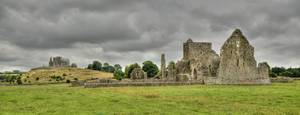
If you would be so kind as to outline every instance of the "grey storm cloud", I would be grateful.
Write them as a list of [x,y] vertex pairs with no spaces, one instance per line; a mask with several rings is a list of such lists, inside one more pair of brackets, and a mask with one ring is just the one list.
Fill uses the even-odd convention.
[[27,69],[39,66],[46,65],[49,57],[58,55],[66,57],[83,67],[94,60],[100,60],[101,62],[118,63],[125,65],[136,62],[140,63],[145,60],[152,60],[159,65],[159,58],[161,53],[166,53],[168,60],[177,60],[181,58],[182,54],[182,43],[188,38],[192,38],[196,41],[204,41],[213,42],[214,48],[218,53],[221,46],[235,28],[240,28],[255,48],[258,61],[267,61],[273,66],[300,66],[299,42],[300,28],[300,1],[296,0],[228,0],[224,1],[216,0],[85,0],[21,0],[0,0],[0,70],[13,69]]

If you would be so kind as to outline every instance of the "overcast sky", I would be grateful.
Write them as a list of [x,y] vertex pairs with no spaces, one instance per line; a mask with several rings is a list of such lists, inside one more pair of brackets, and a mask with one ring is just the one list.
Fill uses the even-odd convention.
[[68,58],[73,62],[83,67],[95,60],[112,64],[118,63],[122,65],[125,65],[137,62],[141,64],[144,60],[151,60],[160,65],[160,54],[165,52],[167,61],[173,60],[176,61],[182,58],[182,43],[191,38],[195,41],[201,41],[212,42],[214,50],[219,53],[221,46],[235,28],[240,28],[253,46],[255,47],[255,56],[258,62],[267,61],[271,66],[300,67],[300,0],[189,0],[0,0],[0,71],[16,69],[27,70],[33,67],[48,65],[49,56],[62,56]]

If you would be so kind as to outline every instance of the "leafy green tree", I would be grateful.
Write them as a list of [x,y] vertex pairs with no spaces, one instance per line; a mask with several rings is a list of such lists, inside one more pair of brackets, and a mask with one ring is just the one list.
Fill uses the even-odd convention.
[[124,71],[123,73],[121,69],[117,69],[119,70],[115,70],[114,73],[114,78],[118,80],[122,80],[123,79],[125,74],[124,75]]
[[4,81],[5,80],[5,76],[1,73],[0,74],[0,81]]
[[109,63],[104,63],[102,69],[103,71],[107,72],[114,73],[115,69],[114,66],[109,65]]
[[271,72],[275,74],[276,75],[280,75],[280,73],[282,73],[286,71],[287,70],[283,67],[273,67],[271,70]]
[[89,64],[87,68],[88,69],[94,70],[93,69],[93,64]]
[[280,75],[278,76],[296,77],[300,77],[300,68],[289,68],[287,69],[283,67],[274,67],[271,69],[271,73],[270,76],[272,77]]
[[107,68],[107,71],[106,72],[114,73],[115,69],[114,67],[109,65]]
[[19,76],[16,81],[18,85],[22,85],[23,84],[20,76]]
[[122,69],[121,65],[117,64],[115,64],[114,67],[115,70],[122,70]]
[[129,66],[126,66],[125,69],[124,75],[125,73],[124,78],[129,78]]
[[155,64],[151,61],[145,61],[143,64],[143,65],[142,69],[147,73],[147,77],[149,77],[150,78],[156,76],[154,75],[158,75],[156,74],[160,71],[159,70],[156,64]]
[[[101,71],[102,67],[102,64],[98,61],[93,61],[93,63],[88,65],[87,69],[96,70],[97,70]],[[73,66],[75,66],[74,64]],[[76,66],[77,66],[77,65],[76,64]]]
[[102,64],[98,61],[93,61],[92,68],[93,70],[97,70],[101,71],[102,67]]
[[103,71],[108,72],[110,70],[108,70],[110,65],[108,63],[104,63],[102,69]]
[[269,75],[269,76],[273,78],[277,77],[277,75],[276,74],[271,72]]
[[280,72],[280,76],[286,76],[291,77],[293,73],[288,71],[286,71],[281,73]]
[[72,68],[77,68],[77,64],[73,63],[71,65]]
[[15,83],[16,79],[18,76],[14,75],[6,75],[6,82],[9,82],[11,84]]
[[289,68],[285,71],[289,72],[290,72],[290,73],[289,77],[300,77],[300,72],[299,68]]

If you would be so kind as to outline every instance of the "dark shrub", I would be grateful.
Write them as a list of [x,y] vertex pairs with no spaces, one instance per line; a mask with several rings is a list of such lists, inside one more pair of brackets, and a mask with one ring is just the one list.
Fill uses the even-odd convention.
[[278,76],[274,73],[270,73],[269,76],[273,78],[274,78]]
[[18,77],[16,82],[17,82],[18,85],[21,85],[22,83],[21,77]]
[[62,76],[67,76],[66,72],[65,74],[64,72]]
[[71,82],[68,78],[66,81],[66,83],[70,83]]

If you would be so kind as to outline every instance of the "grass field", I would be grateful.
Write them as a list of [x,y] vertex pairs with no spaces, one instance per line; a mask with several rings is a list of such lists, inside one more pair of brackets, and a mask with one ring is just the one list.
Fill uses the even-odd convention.
[[143,87],[121,87],[101,88],[87,89],[80,87],[71,87],[67,84],[57,85],[50,85],[14,86],[0,86],[0,115],[11,114],[65,114],[72,115],[81,114],[101,115],[114,114],[164,114],[174,115],[178,114],[182,115],[207,114],[234,114],[239,115],[243,114],[268,115],[279,115],[283,114],[290,115],[300,115],[300,80],[293,83],[278,83],[270,85],[256,86],[247,86],[227,85],[223,86],[217,85],[204,85],[182,86]]

